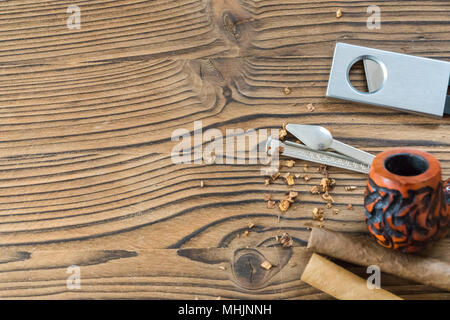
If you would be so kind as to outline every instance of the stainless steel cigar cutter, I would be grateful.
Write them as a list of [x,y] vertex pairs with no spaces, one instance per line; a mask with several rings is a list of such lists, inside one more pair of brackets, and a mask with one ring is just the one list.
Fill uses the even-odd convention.
[[[450,97],[447,93],[450,79],[450,63],[443,61],[390,52],[342,43],[337,43],[335,49],[326,96],[329,97],[396,109],[404,111],[441,117],[445,114],[450,114]],[[361,92],[354,88],[350,81],[349,74],[351,67],[361,59],[364,63],[364,68],[367,82],[368,92]]]

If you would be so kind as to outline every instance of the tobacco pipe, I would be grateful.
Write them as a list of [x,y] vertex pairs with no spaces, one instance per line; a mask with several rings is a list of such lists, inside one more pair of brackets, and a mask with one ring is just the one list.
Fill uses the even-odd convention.
[[447,234],[450,218],[450,178],[442,182],[441,168],[438,160],[427,152],[408,148],[399,148],[385,151],[378,154],[374,159],[371,165],[364,198],[365,218],[369,231],[382,246],[409,253],[422,251],[435,241],[444,238]]

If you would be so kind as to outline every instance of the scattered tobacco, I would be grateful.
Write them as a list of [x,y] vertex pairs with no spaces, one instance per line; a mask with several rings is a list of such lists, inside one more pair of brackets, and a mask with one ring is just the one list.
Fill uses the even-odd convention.
[[295,163],[295,161],[293,160],[287,160],[283,162],[284,166],[291,168],[294,167]]
[[320,164],[319,169],[318,167],[318,172],[319,172],[326,177],[328,177],[328,169],[326,165]]
[[289,173],[285,174],[283,177],[285,178],[286,182],[289,186],[293,186],[295,184],[294,180],[294,176],[293,176]]
[[280,237],[278,242],[283,246],[281,247],[287,248],[292,246],[293,244],[293,240],[291,236],[287,233],[282,233],[284,234]]
[[266,261],[262,262],[260,266],[265,269],[268,270],[270,270],[272,268],[272,264],[269,261],[265,260]]
[[321,189],[322,192],[326,192],[330,191],[334,189],[336,183],[335,179],[330,179],[327,177],[323,178],[322,178],[320,183]]
[[273,174],[270,178],[270,179],[273,183],[280,175],[280,173],[278,170],[277,172]]
[[292,191],[290,191],[288,195],[290,197],[288,198],[294,199],[298,196],[298,192]]
[[313,194],[317,194],[321,193],[319,191],[319,187],[317,186],[313,186],[312,188],[311,186],[310,192]]
[[290,206],[291,202],[287,199],[286,199],[279,201],[279,208],[281,212],[286,212]]
[[267,208],[269,209],[273,209],[275,206],[276,202],[271,200],[269,201],[267,201]]
[[320,208],[314,208],[313,211],[313,217],[312,215],[313,220],[323,221],[324,219],[324,210]]
[[332,196],[327,193],[329,192],[326,192],[320,196],[324,199],[322,200],[324,200],[328,202],[334,203],[335,201],[332,197]]

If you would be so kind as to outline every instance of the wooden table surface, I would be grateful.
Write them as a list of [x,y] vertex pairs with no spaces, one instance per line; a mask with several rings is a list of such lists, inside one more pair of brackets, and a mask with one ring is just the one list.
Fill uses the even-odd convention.
[[[260,164],[173,164],[170,154],[177,142],[170,140],[173,131],[182,127],[193,133],[194,121],[201,120],[205,129],[252,129],[279,128],[285,122],[324,125],[340,140],[374,154],[390,147],[408,146],[429,151],[441,161],[444,177],[450,176],[450,118],[436,119],[368,106],[324,99],[334,47],[337,41],[450,61],[450,1],[203,0],[151,1],[77,0],[81,13],[81,29],[69,29],[65,23],[70,16],[66,9],[74,1],[0,1],[0,298],[78,299],[82,298],[297,299],[331,299],[327,295],[298,280],[311,254],[305,248],[314,207],[324,207],[324,201],[308,191],[323,178],[312,163],[309,167],[310,182],[299,178],[290,190],[282,178],[265,187]],[[365,175],[331,167],[330,175],[338,184],[332,194],[341,213],[336,215],[325,209],[324,228],[353,233],[366,232],[362,206]],[[405,299],[450,299],[450,293],[383,274],[382,286]],[[279,210],[266,208],[264,193],[280,200],[288,190],[299,191],[298,201],[278,220]],[[368,5],[378,5],[381,10],[381,29],[367,29]],[[426,254],[450,261],[450,241],[447,237]],[[71,265],[80,267],[81,287],[77,289],[66,287]],[[274,239],[286,231],[295,239],[293,248],[280,248]],[[304,174],[302,161],[291,167],[281,171]],[[267,259],[276,266],[267,271],[258,265]],[[348,269],[364,276],[365,269],[347,265]],[[351,184],[358,187],[352,193],[343,189]],[[336,18],[336,10],[342,9],[342,18]],[[312,102],[315,112],[306,108]],[[346,209],[350,202],[355,210]]]

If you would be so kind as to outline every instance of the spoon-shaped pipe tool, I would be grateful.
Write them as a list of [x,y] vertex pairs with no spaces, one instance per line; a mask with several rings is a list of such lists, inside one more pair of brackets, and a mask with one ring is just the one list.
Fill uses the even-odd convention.
[[285,129],[293,135],[308,147],[315,150],[321,150],[332,149],[342,154],[350,157],[364,164],[370,165],[375,156],[334,139],[329,131],[324,127],[316,125],[310,125],[288,124]]

